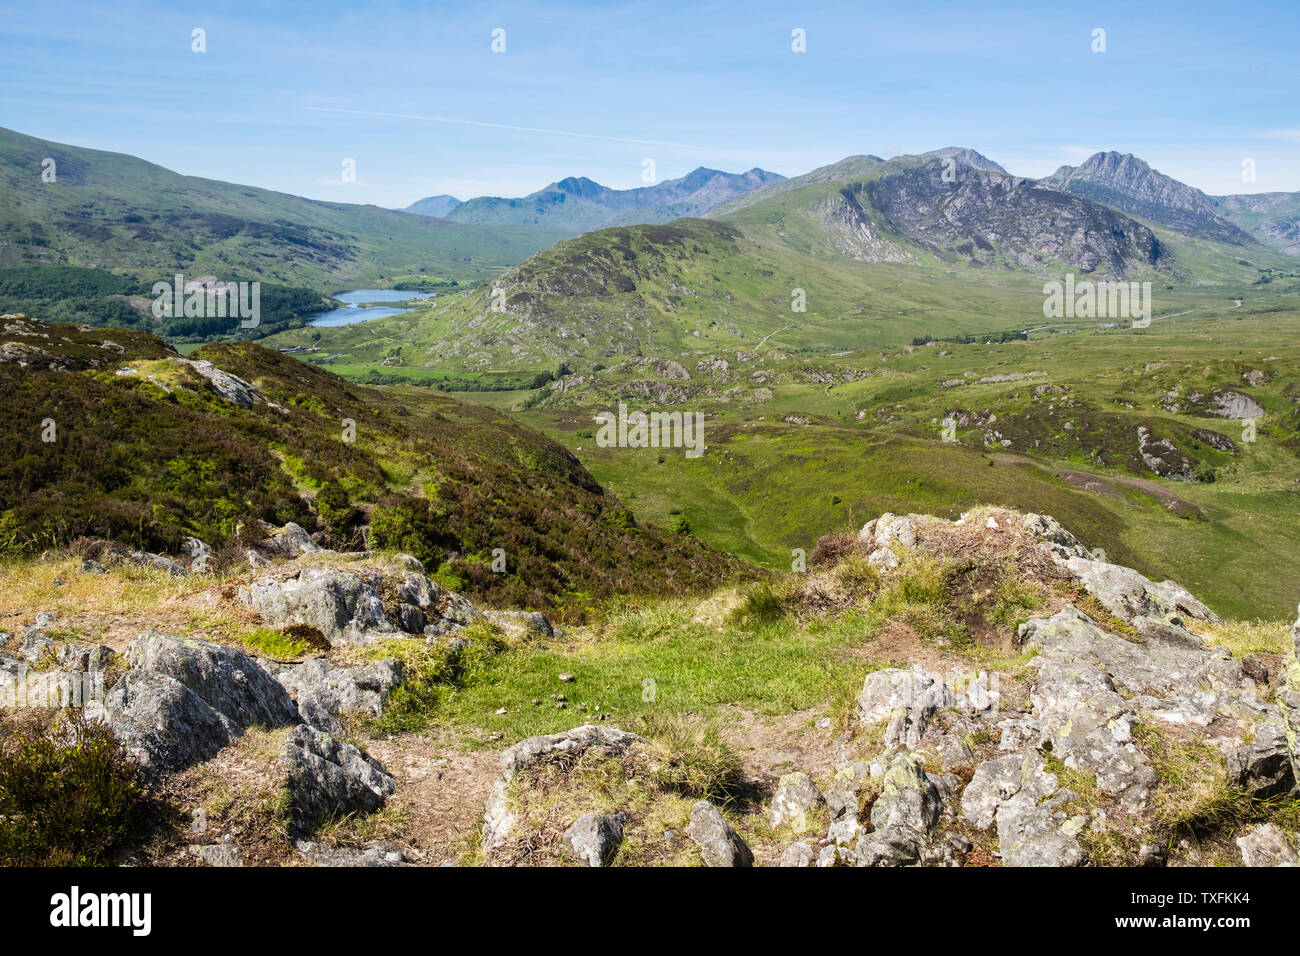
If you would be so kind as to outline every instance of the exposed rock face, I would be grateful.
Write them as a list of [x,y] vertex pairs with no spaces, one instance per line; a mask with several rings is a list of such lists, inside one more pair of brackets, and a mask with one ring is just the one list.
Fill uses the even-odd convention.
[[1177,480],[1189,481],[1194,480],[1196,472],[1196,462],[1182,451],[1172,439],[1166,437],[1157,439],[1152,436],[1150,429],[1140,425],[1137,429],[1138,454],[1145,466],[1158,476]]
[[1045,770],[1043,758],[1033,750],[982,763],[962,794],[962,809],[976,826],[984,830],[996,823],[1003,863],[1013,866],[1074,866],[1084,862],[1085,855],[1070,829],[1066,814],[1057,808],[1074,796],[1068,791],[1059,791],[1057,776]]
[[1201,642],[1182,626],[1181,620],[1187,618],[1212,622],[1221,620],[1213,612],[1182,587],[1171,581],[1156,583],[1130,568],[1079,556],[1071,556],[1060,560],[1061,566],[1073,575],[1116,616],[1137,628],[1146,637],[1153,636],[1149,632],[1199,648]]
[[753,855],[746,843],[736,832],[712,803],[702,800],[694,804],[690,813],[690,822],[685,832],[699,848],[706,865],[712,867],[747,867],[753,864]]
[[910,549],[916,546],[918,530],[912,516],[900,516],[887,512],[867,523],[859,533],[859,541],[866,543],[871,549],[867,560],[872,566],[884,571],[891,570],[901,564],[901,559],[896,552],[898,547]]
[[1143,268],[1172,269],[1172,255],[1148,227],[1113,209],[992,170],[960,166],[954,178],[944,178],[948,168],[941,160],[933,159],[840,191],[846,203],[852,202],[859,210],[854,218],[864,225],[875,222],[879,213],[895,232],[893,237],[877,226],[886,241],[898,235],[944,256],[1004,268],[1021,268],[1041,272],[1053,259],[1084,273],[1121,277],[1135,275]]
[[292,624],[307,624],[320,630],[332,644],[366,643],[381,636],[395,636],[400,631],[385,615],[377,578],[364,578],[356,574],[321,568],[306,568],[299,572],[297,578],[283,581],[268,577],[255,581],[240,593],[241,599],[256,610],[266,624],[273,626]]
[[133,672],[125,675],[108,694],[105,706],[111,729],[129,753],[146,768],[161,773],[176,771],[212,757],[233,740],[227,720],[177,680],[166,675]]
[[429,578],[413,558],[397,573],[360,563],[350,570],[310,567],[302,569],[296,577],[285,581],[273,576],[261,578],[239,592],[242,601],[255,609],[267,625],[306,624],[318,628],[332,644],[366,644],[382,638],[414,634],[440,637],[482,617],[468,600],[444,589]]
[[297,709],[284,688],[242,651],[193,638],[180,638],[152,631],[138,637],[127,651],[131,669],[109,692],[103,712],[116,736],[145,767],[158,772],[175,771],[211,757],[251,726],[279,727],[299,721]]
[[323,657],[278,672],[277,678],[295,700],[302,718],[310,725],[339,736],[345,731],[338,718],[342,714],[354,714],[374,718],[383,716],[390,692],[402,683],[403,673],[399,662],[389,657],[364,666],[332,668]]
[[[1006,866],[1073,866],[1087,862],[1087,836],[1124,820],[1138,827],[1158,784],[1154,746],[1168,747],[1180,736],[1217,751],[1230,783],[1261,797],[1295,791],[1297,777],[1294,747],[1300,694],[1284,686],[1277,702],[1268,701],[1267,673],[1250,675],[1226,650],[1209,648],[1185,626],[1191,620],[1219,620],[1203,603],[1173,582],[1154,582],[1131,569],[1098,560],[1048,515],[998,515],[980,519],[993,538],[1006,534],[1041,551],[1040,571],[1080,585],[1128,627],[1119,634],[1071,606],[1022,624],[1017,636],[1023,650],[1038,652],[1024,665],[1030,674],[1028,701],[1004,708],[1004,698],[988,675],[965,676],[959,688],[920,668],[883,670],[867,675],[856,712],[863,726],[884,724],[883,753],[870,761],[851,761],[837,768],[825,797],[832,821],[813,858],[814,865],[956,865],[972,847],[943,823],[959,813],[978,830],[991,831]],[[910,550],[943,549],[951,529],[976,526],[965,516],[953,524],[922,515],[883,515],[865,527],[859,539],[869,556],[886,548],[906,559]],[[1061,785],[1062,769],[1081,775],[1102,811]],[[1165,861],[1158,845],[1132,846],[1133,862],[1158,866]],[[974,733],[998,742],[1001,755],[977,757],[966,741]],[[785,865],[802,865],[809,854],[794,844]],[[875,794],[868,820],[859,820],[864,793]],[[975,766],[969,784],[947,770]],[[884,574],[893,573],[893,562],[880,565]],[[1293,635],[1300,645],[1299,621]]]
[[775,829],[786,825],[798,832],[809,830],[810,816],[826,802],[810,777],[801,771],[781,776],[769,813],[769,823]]
[[[1070,607],[1049,620],[1033,620],[1022,628],[1021,636],[1027,648],[1040,648],[1042,652],[1031,664],[1040,672],[1032,696],[1040,740],[1051,742],[1052,750],[1069,768],[1094,772],[1099,786],[1108,793],[1122,794],[1125,803],[1135,810],[1141,807],[1157,776],[1133,740],[1131,730],[1139,717],[1133,706],[1118,693],[1117,686],[1132,691],[1157,689],[1168,690],[1180,671],[1154,672],[1141,647],[1101,631],[1090,619]],[[1160,659],[1172,668],[1182,666],[1184,675],[1199,668],[1200,662],[1165,652]]]
[[350,812],[370,812],[380,808],[394,789],[394,780],[379,762],[363,754],[354,746],[339,741],[326,732],[300,724],[292,730],[282,746],[279,761],[285,771],[291,820],[303,832],[331,818]]
[[312,539],[308,532],[299,525],[293,522],[288,522],[283,529],[271,535],[270,541],[273,548],[288,557],[297,557],[304,553],[317,552],[323,550]]
[[955,701],[952,691],[942,680],[919,670],[886,669],[868,674],[857,700],[858,716],[865,725],[888,720],[885,736],[886,749],[900,745],[912,749],[918,747],[934,713],[938,708],[953,705]]
[[221,397],[235,404],[250,408],[257,402],[265,402],[265,399],[256,387],[240,378],[224,371],[208,361],[175,358],[173,361],[187,365],[204,378]]
[[1263,417],[1265,413],[1263,408],[1251,398],[1239,392],[1231,391],[1215,392],[1212,397],[1213,407],[1208,409],[1208,413],[1215,416],[1239,421],[1249,419],[1258,419]]
[[1276,867],[1281,866],[1292,867],[1300,865],[1300,858],[1291,839],[1273,823],[1267,823],[1253,827],[1235,841],[1240,850],[1244,865],[1252,867]]
[[1235,225],[1219,215],[1215,202],[1201,191],[1154,170],[1144,161],[1130,154],[1108,151],[1094,154],[1078,167],[1062,166],[1053,174],[1040,180],[1040,184],[1108,205],[1167,226],[1185,235],[1242,245],[1251,241],[1249,236]]

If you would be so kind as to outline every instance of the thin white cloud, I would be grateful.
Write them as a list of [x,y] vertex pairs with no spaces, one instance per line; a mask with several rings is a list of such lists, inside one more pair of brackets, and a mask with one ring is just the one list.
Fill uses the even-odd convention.
[[1278,129],[1268,131],[1264,134],[1265,138],[1294,143],[1300,143],[1300,129]]

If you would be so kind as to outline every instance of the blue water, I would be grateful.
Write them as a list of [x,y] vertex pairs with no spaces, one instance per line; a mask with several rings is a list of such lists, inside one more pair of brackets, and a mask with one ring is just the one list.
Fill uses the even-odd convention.
[[400,302],[410,300],[426,300],[436,297],[437,293],[425,293],[391,290],[361,289],[337,293],[332,297],[347,304],[343,307],[320,313],[309,321],[308,325],[333,327],[347,325],[369,320],[402,314],[411,310],[380,305],[364,308],[358,304],[368,302]]

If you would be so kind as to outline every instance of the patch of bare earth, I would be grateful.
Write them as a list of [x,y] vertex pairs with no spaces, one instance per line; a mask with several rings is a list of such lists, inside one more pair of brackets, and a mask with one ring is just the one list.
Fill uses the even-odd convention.
[[475,844],[490,790],[500,775],[500,750],[463,750],[453,731],[437,731],[422,735],[412,734],[367,742],[368,752],[383,764],[396,781],[396,790],[387,803],[404,814],[409,823],[404,838],[427,865],[462,862]]

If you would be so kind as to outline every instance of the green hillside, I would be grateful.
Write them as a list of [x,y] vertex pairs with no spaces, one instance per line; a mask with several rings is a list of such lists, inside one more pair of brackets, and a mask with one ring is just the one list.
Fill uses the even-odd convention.
[[[611,593],[646,593],[715,581],[735,570],[736,563],[691,538],[641,526],[562,446],[483,406],[469,405],[429,390],[373,391],[250,343],[208,345],[185,361],[152,336],[135,331],[81,328],[10,317],[0,338],[0,388],[6,396],[0,422],[0,553],[14,554],[65,545],[85,536],[111,539],[139,548],[176,553],[184,536],[194,535],[214,548],[216,567],[246,567],[246,550],[264,539],[267,527],[296,521],[344,550],[368,546],[411,552],[466,591],[494,601],[579,615],[591,598]],[[506,553],[506,573],[491,571],[494,548]]]
[[1043,325],[1043,280],[1071,274],[1100,279],[1116,277],[1153,282],[1156,314],[1180,311],[1212,288],[1219,295],[1246,288],[1290,264],[1262,245],[1234,246],[1184,236],[1092,202],[1006,175],[996,164],[970,151],[946,150],[884,161],[862,156],[759,189],[720,209],[722,220],[680,220],[664,225],[609,228],[558,243],[476,290],[441,299],[410,314],[345,328],[294,331],[273,340],[351,377],[382,373],[390,381],[442,383],[449,373],[547,373],[564,361],[579,369],[640,357],[674,358],[702,349],[762,350],[775,335],[785,349],[797,352],[830,352],[867,345],[890,348],[917,339],[1021,330]]
[[[181,270],[188,275],[214,275],[227,280],[258,280],[326,292],[383,283],[411,273],[464,280],[486,279],[556,241],[561,233],[535,228],[466,226],[366,205],[320,202],[258,188],[181,175],[132,156],[57,144],[0,128],[0,268],[30,265],[73,265],[131,274],[150,284]],[[43,162],[54,160],[54,182],[42,181]]]

